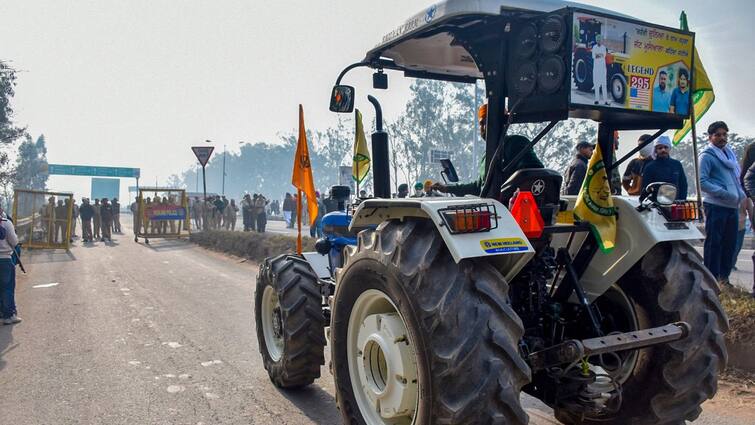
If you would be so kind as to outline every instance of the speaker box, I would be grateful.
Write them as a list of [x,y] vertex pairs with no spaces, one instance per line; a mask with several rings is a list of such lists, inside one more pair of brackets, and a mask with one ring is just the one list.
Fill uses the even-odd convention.
[[513,122],[537,122],[564,119],[568,118],[569,108],[571,48],[571,13],[566,9],[562,11],[547,14],[536,18],[512,22],[507,52],[506,81],[509,111],[514,112]]

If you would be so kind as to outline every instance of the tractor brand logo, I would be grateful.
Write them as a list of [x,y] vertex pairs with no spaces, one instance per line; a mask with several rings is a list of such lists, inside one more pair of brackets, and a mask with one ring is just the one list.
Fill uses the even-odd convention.
[[544,192],[546,186],[544,181],[542,179],[538,179],[532,184],[531,188],[531,192],[534,196],[538,196]]
[[497,253],[504,253],[525,251],[529,250],[526,243],[522,238],[500,238],[498,239],[489,239],[480,241],[481,248],[488,254]]
[[434,19],[437,11],[437,6],[433,5],[426,11],[425,18],[425,22],[428,23]]

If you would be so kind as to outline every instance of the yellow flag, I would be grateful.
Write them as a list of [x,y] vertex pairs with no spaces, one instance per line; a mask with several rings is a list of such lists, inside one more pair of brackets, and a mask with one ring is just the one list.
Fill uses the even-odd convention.
[[605,253],[612,251],[615,245],[616,235],[616,211],[611,196],[609,183],[604,164],[600,147],[597,145],[588,165],[588,169],[584,180],[573,212],[575,219],[589,222],[601,250]]
[[352,177],[359,185],[365,179],[370,169],[370,154],[368,149],[362,121],[362,116],[359,110],[355,108],[356,124],[355,139],[353,155],[352,172]]
[[[303,111],[302,105],[299,105],[299,134],[292,176],[292,183],[297,189],[305,194],[307,199],[307,206],[309,214],[310,225],[313,225],[316,220],[318,212],[318,207],[310,159],[308,150]],[[301,195],[297,201],[301,206]]]
[[[712,105],[715,100],[715,94],[710,80],[700,58],[699,54],[695,47],[692,78],[692,91],[693,113],[695,120],[698,121],[708,110]],[[692,124],[691,119],[684,120],[684,127],[675,131],[673,139],[673,145],[678,145],[691,130]],[[687,19],[686,15],[683,11],[680,18],[682,30],[688,31]]]

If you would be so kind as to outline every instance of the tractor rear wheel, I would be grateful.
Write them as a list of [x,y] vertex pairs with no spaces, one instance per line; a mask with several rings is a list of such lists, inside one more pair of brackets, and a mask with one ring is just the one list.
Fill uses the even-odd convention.
[[585,49],[578,49],[574,55],[574,63],[572,71],[573,78],[575,85],[579,91],[588,92],[593,89],[593,61],[590,52]]
[[676,425],[695,420],[701,412],[700,404],[716,395],[718,374],[726,367],[727,356],[723,333],[728,329],[728,321],[720,305],[716,281],[703,264],[702,257],[684,241],[658,244],[622,279],[619,285],[628,298],[642,328],[661,326],[672,322],[683,321],[691,325],[690,335],[682,340],[637,351],[636,359],[629,356],[621,357],[632,361],[632,368],[621,381],[623,402],[616,413],[599,417],[587,417],[578,413],[556,408],[556,417],[566,424],[613,424]]
[[520,390],[530,379],[530,369],[520,356],[518,345],[523,333],[523,324],[509,304],[507,283],[502,275],[487,262],[476,260],[465,260],[455,263],[434,224],[428,220],[385,221],[375,230],[365,230],[359,234],[357,247],[348,248],[345,264],[338,275],[331,324],[333,370],[338,404],[346,424],[445,424],[498,423],[516,425],[527,424],[528,418],[520,403]]
[[294,255],[281,255],[272,259],[268,258],[260,268],[258,276],[255,297],[255,317],[258,342],[264,365],[273,383],[282,388],[293,388],[302,387],[310,384],[320,377],[320,366],[324,364],[324,347],[326,343],[324,336],[325,319],[322,309],[322,298],[318,285],[317,276],[304,259]]

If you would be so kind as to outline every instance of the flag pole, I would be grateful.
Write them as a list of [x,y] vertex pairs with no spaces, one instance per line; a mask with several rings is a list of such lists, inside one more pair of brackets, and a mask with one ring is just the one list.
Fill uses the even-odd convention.
[[302,208],[302,191],[298,189],[297,194],[297,223],[298,227],[297,244],[297,254],[302,255],[302,222],[301,218]]
[[699,221],[703,222],[701,188],[697,142],[696,120],[694,107],[693,105],[691,112],[690,120],[691,126],[691,130],[693,141],[693,158],[695,174],[696,188],[696,196],[697,206],[699,213]]
[[359,169],[359,161],[356,153],[358,142],[357,143],[358,137],[358,117],[359,111],[355,107],[355,134],[354,151],[352,159],[352,162],[356,164],[356,188],[354,196],[355,200],[359,195],[359,185],[360,181],[359,180],[360,176]]

